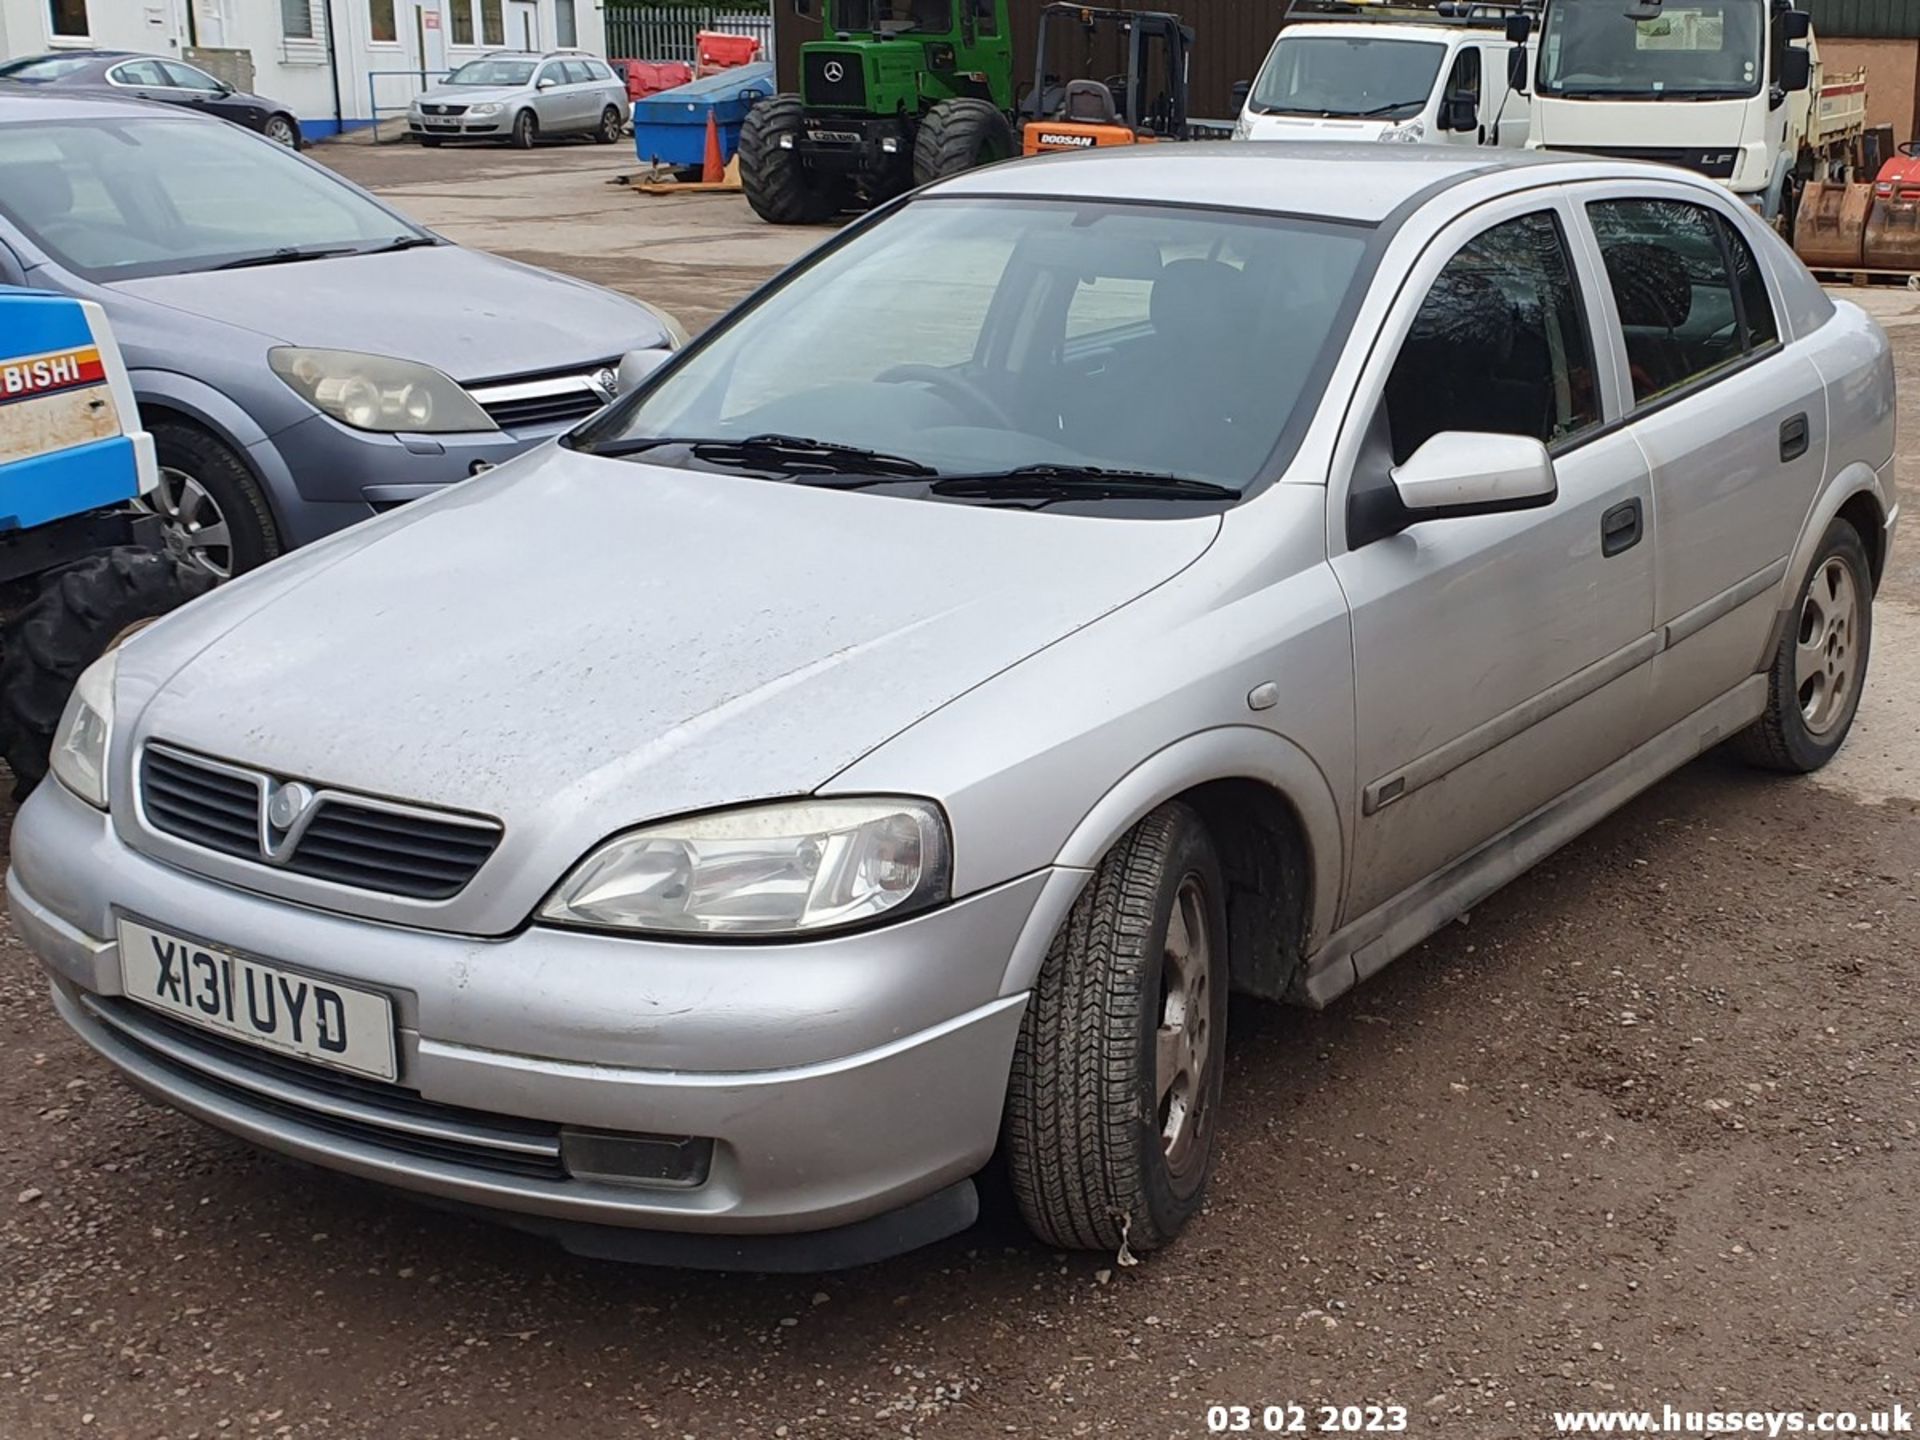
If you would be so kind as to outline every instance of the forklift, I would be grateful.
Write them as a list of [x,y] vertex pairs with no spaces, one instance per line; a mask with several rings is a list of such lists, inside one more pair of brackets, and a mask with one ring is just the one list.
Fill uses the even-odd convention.
[[1023,155],[1185,139],[1187,134],[1189,61],[1195,32],[1175,14],[1051,2],[1040,10],[1035,79],[1023,107]]

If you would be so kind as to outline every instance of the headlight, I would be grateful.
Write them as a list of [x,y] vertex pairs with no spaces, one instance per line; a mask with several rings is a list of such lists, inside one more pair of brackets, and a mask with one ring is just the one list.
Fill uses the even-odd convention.
[[773,804],[672,821],[636,830],[607,842],[575,868],[541,910],[539,919],[554,923],[655,932],[740,936],[810,933],[856,925],[886,915],[904,915],[937,903],[948,895],[950,850],[945,822],[937,807],[921,800],[849,798]]
[[427,365],[389,357],[338,350],[277,347],[269,351],[270,366],[279,377],[321,411],[353,428],[381,433],[485,431],[498,428],[474,400],[449,377]]
[[110,650],[82,671],[60,721],[51,752],[51,772],[75,794],[95,807],[107,809],[106,761],[113,720],[113,689],[119,651]]
[[1391,126],[1382,131],[1377,139],[1382,142],[1418,143],[1426,138],[1426,126],[1423,120],[1415,119],[1404,124]]
[[497,114],[503,108],[499,102],[485,102],[471,105],[466,112],[469,117],[485,117]]
[[637,302],[658,320],[667,333],[669,341],[667,348],[671,351],[676,351],[686,345],[690,338],[689,333],[673,315],[658,307],[643,301]]

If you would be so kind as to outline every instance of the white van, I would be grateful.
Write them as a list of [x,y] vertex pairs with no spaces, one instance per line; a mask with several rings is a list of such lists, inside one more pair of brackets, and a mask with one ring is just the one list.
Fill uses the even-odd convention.
[[1458,19],[1408,22],[1396,18],[1317,20],[1291,23],[1281,31],[1246,95],[1233,138],[1254,140],[1389,141],[1427,144],[1525,146],[1529,130],[1525,43],[1509,39],[1505,15],[1489,6],[1476,6]]

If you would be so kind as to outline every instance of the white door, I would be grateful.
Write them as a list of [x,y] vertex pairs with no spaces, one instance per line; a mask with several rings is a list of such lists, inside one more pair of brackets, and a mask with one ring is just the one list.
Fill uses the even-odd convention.
[[425,71],[430,80],[438,74],[446,71],[446,34],[439,0],[412,0],[404,7],[402,20],[416,67]]
[[1481,52],[1476,45],[1464,44],[1456,51],[1443,86],[1438,139],[1442,144],[1471,146],[1485,143],[1488,138],[1485,85]]
[[541,39],[537,4],[530,0],[510,0],[507,9],[507,43],[509,47],[537,53],[543,48]]

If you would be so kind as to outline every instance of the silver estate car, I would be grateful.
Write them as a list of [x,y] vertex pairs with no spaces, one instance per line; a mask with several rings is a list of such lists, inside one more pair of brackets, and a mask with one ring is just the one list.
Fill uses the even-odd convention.
[[1855,306],[1830,300],[1768,229],[1722,189],[1666,167],[1480,150],[1239,144],[1111,151],[981,169],[914,193],[837,236],[564,440],[246,576],[139,633],[83,676],[47,783],[18,813],[8,889],[17,928],[47,965],[60,1015],[139,1088],[258,1145],[547,1233],[584,1254],[764,1268],[848,1265],[956,1231],[976,1215],[975,1176],[998,1150],[1027,1221],[1051,1245],[1150,1249],[1196,1214],[1217,1144],[1228,990],[1324,1005],[1664,775],[1723,740],[1775,771],[1814,770],[1843,743],[1867,677],[1873,596],[1893,534],[1894,377],[1884,334]]
[[540,53],[494,52],[462,65],[411,101],[407,118],[410,134],[429,149],[449,139],[508,139],[518,148],[529,148],[541,137],[588,135],[598,143],[616,143],[622,136],[631,109],[625,83],[606,63],[576,49]]

